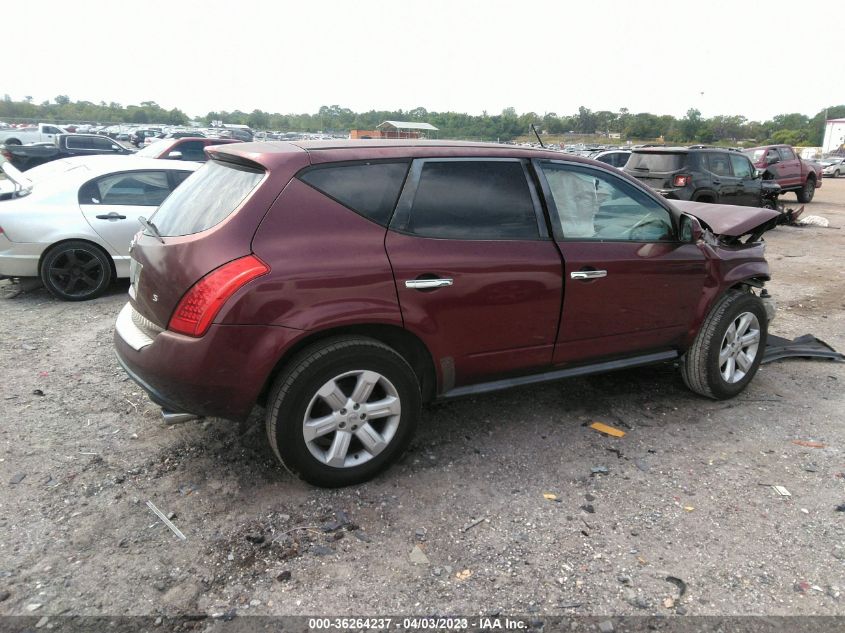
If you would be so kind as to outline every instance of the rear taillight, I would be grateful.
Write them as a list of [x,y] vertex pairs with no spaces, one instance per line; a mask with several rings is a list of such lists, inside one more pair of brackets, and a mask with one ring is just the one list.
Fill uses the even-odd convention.
[[270,268],[254,254],[230,262],[209,273],[190,288],[180,301],[169,322],[168,330],[194,337],[202,337],[221,308],[234,293],[248,282],[269,272]]
[[685,175],[679,174],[674,176],[673,181],[673,187],[684,187],[691,183],[691,175]]

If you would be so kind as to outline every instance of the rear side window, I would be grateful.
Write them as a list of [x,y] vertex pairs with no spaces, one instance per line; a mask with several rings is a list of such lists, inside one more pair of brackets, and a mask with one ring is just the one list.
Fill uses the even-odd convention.
[[90,137],[79,136],[81,137],[68,136],[66,139],[66,144],[69,149],[92,149],[93,146]]
[[218,224],[235,211],[255,188],[264,176],[264,171],[216,161],[209,161],[174,191],[151,218],[162,236],[180,236],[194,234],[208,229]]
[[709,170],[714,174],[724,176],[731,176],[732,174],[730,165],[730,161],[727,154],[712,153],[707,155],[707,159],[709,166]]
[[383,226],[387,226],[396,203],[408,170],[409,162],[379,163],[369,162],[312,168],[301,175],[300,179],[324,194],[363,216]]
[[129,172],[105,176],[88,182],[80,189],[79,198],[80,204],[93,204],[139,206],[158,206],[171,192],[166,173],[157,171],[148,172]]
[[408,215],[395,228],[424,237],[447,239],[480,240],[534,240],[539,238],[537,218],[523,165],[518,161],[424,161],[416,190]]
[[633,152],[629,158],[625,167],[628,170],[639,172],[670,172],[682,169],[685,163],[686,154],[676,153],[641,153]]

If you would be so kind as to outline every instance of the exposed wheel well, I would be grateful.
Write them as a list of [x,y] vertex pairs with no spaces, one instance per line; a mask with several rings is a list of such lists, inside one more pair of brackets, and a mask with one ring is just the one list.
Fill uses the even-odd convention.
[[715,195],[708,193],[702,193],[704,194],[699,194],[694,197],[694,201],[698,202],[711,203],[715,203]]
[[40,277],[43,261],[47,253],[57,246],[69,242],[84,242],[91,245],[105,255],[110,265],[112,280],[116,279],[116,268],[113,257],[102,247],[94,242],[83,238],[73,238],[69,239],[61,240],[44,249],[39,258],[38,267],[38,274]]
[[412,367],[419,380],[423,402],[433,400],[436,390],[436,377],[434,364],[428,349],[420,339],[401,327],[383,324],[365,324],[324,330],[312,334],[299,341],[280,358],[268,377],[258,398],[259,403],[264,405],[268,394],[278,374],[284,367],[300,350],[321,340],[340,335],[354,335],[367,337],[380,341],[397,351]]

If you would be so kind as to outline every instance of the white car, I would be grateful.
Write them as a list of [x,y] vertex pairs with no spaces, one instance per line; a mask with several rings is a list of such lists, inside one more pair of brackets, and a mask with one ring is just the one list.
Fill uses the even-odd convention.
[[40,277],[48,290],[58,298],[66,300],[87,300],[102,294],[113,279],[129,277],[129,251],[131,238],[141,229],[140,216],[149,217],[170,193],[201,165],[189,162],[104,155],[64,159],[33,168],[26,173],[30,192],[22,197],[0,201],[0,277]]
[[822,176],[838,178],[840,175],[845,174],[845,157],[828,157],[816,161],[822,168]]

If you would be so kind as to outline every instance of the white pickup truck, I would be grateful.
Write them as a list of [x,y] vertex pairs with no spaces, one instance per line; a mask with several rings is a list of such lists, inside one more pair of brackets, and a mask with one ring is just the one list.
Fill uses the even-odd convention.
[[64,128],[50,124],[40,123],[36,126],[21,128],[13,128],[0,130],[0,144],[11,145],[16,145],[47,142],[52,142],[57,134],[63,134],[68,132]]

